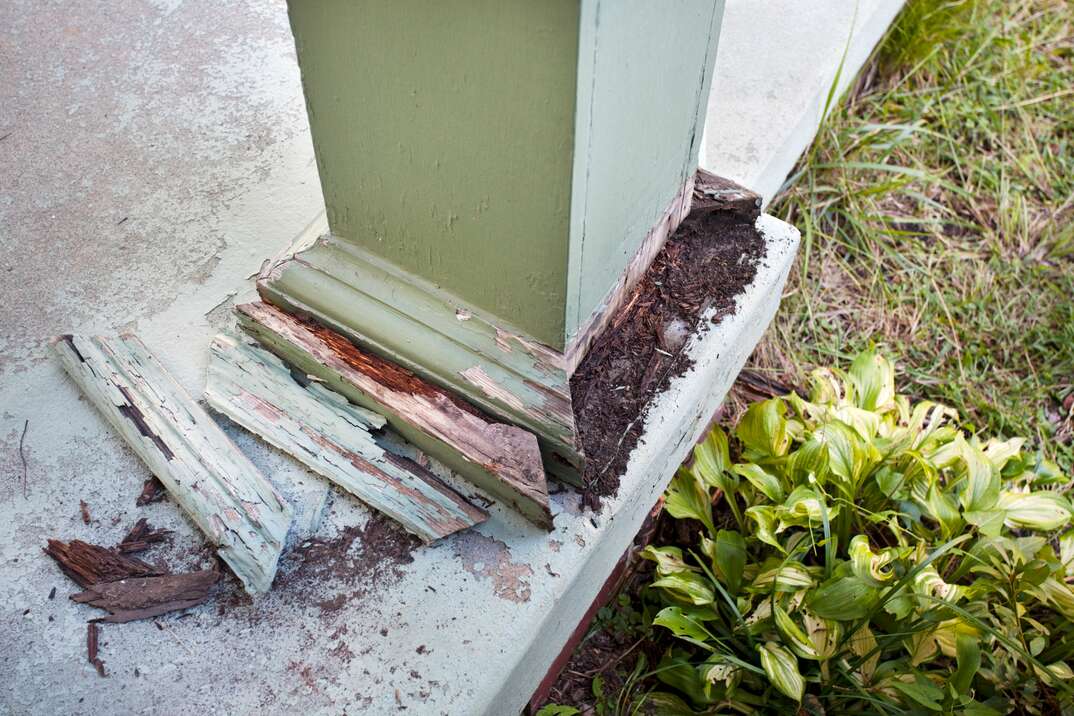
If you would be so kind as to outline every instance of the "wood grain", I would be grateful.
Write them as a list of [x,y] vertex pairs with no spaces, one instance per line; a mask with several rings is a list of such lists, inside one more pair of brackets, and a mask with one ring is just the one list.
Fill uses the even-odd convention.
[[487,520],[488,513],[468,502],[437,477],[413,461],[384,449],[372,433],[385,425],[383,416],[350,403],[345,397],[290,369],[281,359],[263,349],[230,335],[219,335],[212,341],[205,396],[210,406],[281,450],[286,452],[379,511],[390,516],[427,543]]
[[66,334],[53,339],[53,348],[71,377],[211,541],[221,557],[242,582],[247,591],[254,594],[268,591],[275,576],[277,565],[292,518],[292,508],[201,407],[196,404],[134,335],[125,335],[115,340]]
[[422,379],[406,369],[363,350],[331,330],[282,311],[266,303],[258,302],[237,306],[241,325],[265,346],[297,368],[319,378],[353,402],[385,415],[392,427],[424,451],[437,458],[469,480],[515,508],[534,523],[547,529],[552,525],[545,476],[535,435],[515,426],[491,422],[476,409],[454,395]]

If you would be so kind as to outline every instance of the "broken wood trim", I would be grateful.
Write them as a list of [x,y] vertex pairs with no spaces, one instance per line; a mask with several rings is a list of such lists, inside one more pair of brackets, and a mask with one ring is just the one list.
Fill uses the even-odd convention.
[[729,212],[755,223],[760,216],[762,200],[760,195],[730,180],[698,168],[693,192],[692,212],[697,216],[718,212]]
[[[341,238],[327,234],[291,257],[266,263],[256,285],[263,300],[296,315],[308,317],[338,333],[365,350],[376,353],[427,380],[460,395],[489,414],[536,433],[549,472],[561,480],[580,486],[583,461],[575,427],[564,355],[511,326],[502,323],[415,275],[411,275]],[[479,382],[472,379],[475,369],[485,375]]]
[[270,350],[295,367],[322,380],[354,403],[383,414],[394,429],[415,445],[498,498],[506,502],[536,524],[550,530],[552,521],[545,478],[536,436],[516,426],[491,422],[456,396],[424,380],[404,368],[361,349],[336,332],[265,303],[248,303],[235,307],[242,327]]
[[135,336],[125,335],[115,340],[67,334],[53,339],[52,346],[70,376],[218,549],[219,555],[238,576],[249,593],[262,593],[269,590],[292,518],[292,508],[201,407],[196,404]]
[[375,509],[386,514],[427,543],[487,520],[488,513],[473,505],[425,468],[380,446],[371,431],[384,427],[384,417],[348,402],[346,398],[301,375],[296,376],[286,364],[272,353],[232,336],[218,335],[212,340],[205,397],[210,406],[341,487]]
[[696,177],[692,174],[675,195],[655,225],[651,228],[619,278],[596,308],[572,337],[568,341],[564,353],[565,368],[568,375],[573,375],[595,340],[599,337],[622,308],[638,283],[670,237],[690,212]]

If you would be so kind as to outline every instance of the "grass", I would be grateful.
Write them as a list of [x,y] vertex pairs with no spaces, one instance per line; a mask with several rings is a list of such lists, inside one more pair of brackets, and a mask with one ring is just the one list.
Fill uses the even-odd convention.
[[[804,240],[778,315],[752,357],[750,368],[781,382],[800,386],[812,366],[844,363],[866,345],[875,344],[904,369],[898,380],[902,393],[949,404],[990,435],[1029,436],[1070,475],[1074,470],[1074,56],[1074,5],[1065,0],[911,0],[872,61],[820,129],[815,142],[769,211],[801,228]],[[620,658],[613,652],[584,655],[585,643],[574,659],[607,663],[599,695],[569,699],[585,713],[616,714],[621,694],[609,693],[608,683],[630,684],[636,657]],[[730,421],[744,406],[748,390],[729,396]],[[647,632],[643,625],[618,640],[628,646]],[[623,602],[622,594],[603,621],[614,622]],[[637,590],[628,588],[628,604],[641,604]]]
[[1074,464],[1074,197],[1074,6],[1063,0],[917,1],[909,4],[873,61],[840,107],[831,114],[797,172],[769,210],[801,228],[803,244],[778,315],[752,360],[752,368],[795,385],[813,365],[841,362],[873,342],[905,368],[899,384],[911,395],[947,403],[993,434],[1030,436],[1069,472]]

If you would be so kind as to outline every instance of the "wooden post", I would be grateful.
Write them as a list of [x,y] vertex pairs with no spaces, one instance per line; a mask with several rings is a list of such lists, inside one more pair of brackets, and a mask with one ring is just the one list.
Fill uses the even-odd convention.
[[426,378],[458,392],[487,411],[537,433],[548,471],[575,482],[582,463],[571,405],[569,379],[586,350],[689,209],[702,126],[723,9],[723,0],[354,0],[290,0],[289,7],[331,233],[294,256],[266,266],[258,283],[263,299],[316,320]]

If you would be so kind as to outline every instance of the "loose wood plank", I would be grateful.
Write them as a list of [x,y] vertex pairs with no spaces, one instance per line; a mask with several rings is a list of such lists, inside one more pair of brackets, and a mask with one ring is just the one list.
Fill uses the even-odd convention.
[[468,479],[509,504],[539,526],[550,529],[552,525],[545,476],[535,435],[515,426],[490,422],[471,406],[444,390],[427,382],[405,369],[357,347],[335,331],[286,313],[268,304],[257,302],[236,307],[242,327],[285,361],[320,379],[352,401],[383,414],[403,436]]
[[370,431],[384,426],[384,417],[350,403],[345,397],[292,372],[282,360],[263,349],[231,336],[219,335],[212,341],[205,397],[212,407],[257,435],[402,524],[408,530],[428,542],[485,521],[489,514],[468,502],[430,472],[411,460],[382,449]]
[[292,508],[212,420],[173,379],[135,336],[127,335],[113,341],[66,334],[53,339],[53,346],[67,372],[215,545],[223,561],[236,573],[249,593],[261,593],[269,590],[292,518]]

